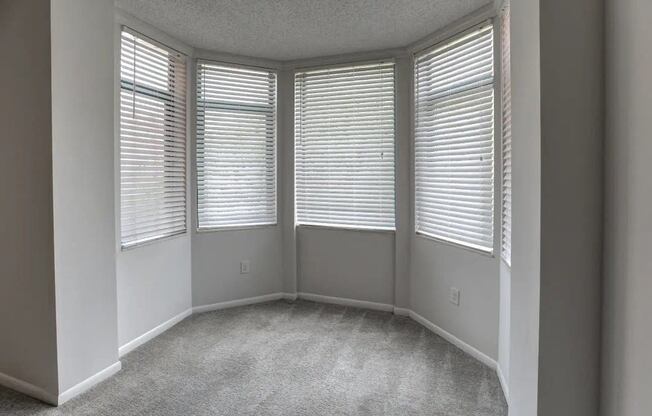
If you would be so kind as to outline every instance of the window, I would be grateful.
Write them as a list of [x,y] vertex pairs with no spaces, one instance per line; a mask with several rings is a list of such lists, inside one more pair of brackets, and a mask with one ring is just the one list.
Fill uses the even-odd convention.
[[186,232],[186,57],[124,27],[121,34],[120,139],[121,228],[121,244],[123,248]]
[[486,252],[493,252],[494,164],[494,103],[493,30],[492,25],[488,23],[424,52],[415,57],[415,225],[417,233]]
[[296,219],[298,224],[316,225],[363,229],[393,230],[395,226],[394,173],[394,154],[395,150],[394,131],[394,63],[376,63],[372,64],[297,72],[295,79],[295,181]]
[[208,62],[199,62],[197,72],[197,192],[198,226],[200,230],[230,227],[241,227],[276,224],[276,74],[268,70],[238,67]]
[[508,4],[503,10],[501,22],[501,62],[502,80],[501,84],[502,96],[502,185],[501,189],[502,199],[502,257],[507,264],[511,266],[511,244],[512,214],[511,202],[512,200],[512,177],[511,154],[512,131],[511,130],[511,70],[510,47],[510,10]]

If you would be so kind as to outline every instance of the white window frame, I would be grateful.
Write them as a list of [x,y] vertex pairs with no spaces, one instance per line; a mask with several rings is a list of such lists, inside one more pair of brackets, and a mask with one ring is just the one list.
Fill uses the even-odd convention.
[[[412,193],[411,197],[413,219],[412,224],[414,235],[423,239],[458,248],[489,257],[494,257],[502,234],[496,231],[500,226],[499,217],[495,214],[500,211],[502,206],[500,201],[501,193],[496,181],[501,172],[500,167],[502,160],[501,126],[500,116],[501,98],[499,93],[500,73],[499,19],[494,14],[479,21],[474,22],[468,25],[464,29],[439,37],[436,42],[426,45],[422,45],[417,49],[411,50],[411,61],[413,73],[411,91],[412,96],[411,105],[411,135],[412,139],[411,146],[411,165]],[[494,159],[493,178],[493,219],[492,223],[493,235],[491,251],[421,232],[417,228],[416,161],[416,114],[417,108],[416,101],[417,97],[416,88],[416,64],[418,55],[438,47],[477,30],[484,26],[491,26],[493,31],[493,56],[494,74],[493,78],[494,108],[494,133],[493,155]]]
[[[513,157],[512,152],[513,140],[512,136],[511,109],[511,67],[507,72],[504,67],[505,59],[503,55],[504,49],[503,34],[506,15],[508,25],[511,19],[510,3],[506,1],[497,19],[499,30],[499,42],[496,43],[500,53],[498,53],[500,61],[500,93],[498,98],[500,102],[499,112],[500,116],[500,179],[501,179],[499,195],[500,205],[500,224],[498,228],[500,231],[500,245],[501,257],[504,263],[511,268],[512,246],[512,231],[513,219],[512,203],[510,202],[509,209],[509,218],[507,219],[507,214],[506,201],[507,197],[505,189],[506,175],[506,155],[508,154],[510,168],[511,170]],[[506,83],[509,83],[510,94],[509,103],[510,112],[509,133],[509,150],[507,150],[505,128],[506,124],[504,103]],[[511,185],[508,192],[510,201],[513,200],[513,180],[512,171],[510,170],[509,179]],[[509,50],[511,55],[511,33],[508,32]],[[509,226],[509,236],[506,236],[506,227]],[[511,65],[511,56],[509,56],[509,61]]]
[[294,202],[293,206],[294,212],[295,227],[316,228],[340,230],[347,230],[380,233],[389,233],[394,234],[396,230],[398,212],[397,209],[397,183],[398,151],[397,128],[398,120],[397,111],[398,99],[397,101],[398,84],[397,73],[398,73],[396,60],[392,58],[348,62],[341,62],[334,64],[295,68],[293,72],[292,82],[294,91],[293,96],[293,102],[296,102],[296,80],[297,74],[314,70],[341,69],[358,66],[388,64],[393,64],[393,82],[394,86],[393,101],[393,118],[394,122],[393,135],[393,173],[394,177],[393,186],[393,204],[394,214],[392,227],[369,227],[357,225],[313,223],[303,223],[299,222],[297,203],[297,153],[296,117],[296,105],[293,106],[294,158],[293,157],[294,170],[294,189],[293,198]]
[[[116,56],[115,62],[116,96],[115,107],[116,115],[115,119],[116,133],[115,173],[116,183],[116,222],[117,244],[120,251],[126,251],[180,237],[188,234],[189,225],[188,208],[189,200],[188,196],[189,184],[189,162],[190,158],[189,151],[189,127],[188,120],[190,113],[190,53],[178,49],[154,38],[135,28],[139,26],[130,20],[117,14],[115,38]],[[141,38],[169,52],[183,57],[186,80],[184,87],[185,93],[185,113],[184,150],[185,154],[184,163],[184,211],[183,215],[184,221],[183,230],[131,243],[123,243],[122,226],[124,220],[122,210],[122,170],[121,166],[122,152],[122,137],[121,133],[122,123],[120,112],[121,108],[122,78],[121,74],[122,54],[122,32],[128,32],[133,36]]]
[[[194,121],[195,130],[193,151],[194,157],[193,161],[194,171],[194,188],[195,214],[196,226],[195,231],[199,233],[206,233],[224,231],[242,230],[264,228],[277,226],[279,221],[279,180],[278,176],[279,156],[278,134],[279,114],[279,70],[276,68],[252,65],[247,65],[212,59],[197,58],[195,61],[195,68],[194,72],[195,80],[193,94],[193,99],[195,104]],[[274,164],[273,168],[274,180],[274,220],[270,222],[253,224],[241,224],[225,225],[201,227],[199,216],[200,201],[199,186],[199,167],[198,165],[199,159],[197,150],[199,145],[198,124],[199,102],[198,98],[199,90],[199,78],[198,80],[199,67],[202,63],[248,70],[252,70],[265,71],[274,74],[275,78],[274,125]]]

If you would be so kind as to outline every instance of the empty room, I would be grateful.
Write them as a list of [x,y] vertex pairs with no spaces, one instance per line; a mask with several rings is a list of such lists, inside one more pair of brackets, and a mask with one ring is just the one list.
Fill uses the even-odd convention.
[[0,389],[0,415],[145,415],[646,416],[652,414],[652,297],[652,135],[652,1],[633,0],[0,0]]

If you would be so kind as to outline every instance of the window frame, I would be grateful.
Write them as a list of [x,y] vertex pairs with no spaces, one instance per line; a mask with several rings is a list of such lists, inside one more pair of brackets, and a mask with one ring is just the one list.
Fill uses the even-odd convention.
[[[509,140],[510,144],[509,157],[511,168],[513,161],[513,156],[512,152],[513,144],[511,115],[512,107],[512,98],[511,89],[512,85],[511,68],[507,77],[505,74],[503,54],[504,44],[502,35],[506,18],[509,25],[511,21],[511,15],[510,2],[505,0],[505,4],[501,8],[496,19],[498,41],[496,45],[497,50],[496,53],[499,64],[500,72],[499,89],[500,93],[497,98],[500,103],[498,114],[499,118],[500,144],[500,186],[497,192],[499,201],[499,223],[496,229],[500,230],[499,235],[500,257],[507,267],[511,269],[512,257],[512,237],[513,217],[512,202],[509,207],[510,212],[509,227],[510,225],[509,247],[509,258],[506,258],[506,253],[504,244],[505,240],[505,194],[504,190],[505,180],[505,134],[504,107],[505,83],[509,81],[510,99],[510,122],[509,126],[510,130]],[[511,28],[508,28],[509,33],[508,37],[509,45],[509,62],[511,66]],[[510,180],[512,184],[509,191],[510,200],[513,200],[513,176],[510,172]]]
[[[191,105],[189,93],[192,88],[191,80],[189,76],[191,67],[191,57],[189,53],[168,45],[141,31],[134,28],[130,21],[120,18],[116,24],[116,56],[115,63],[116,67],[115,86],[116,94],[115,98],[116,154],[115,162],[116,192],[116,229],[117,235],[116,242],[121,252],[128,251],[138,248],[177,238],[189,234],[189,189],[191,172],[189,168],[190,150],[189,143],[191,135],[188,120],[191,113]],[[184,225],[183,230],[173,233],[165,234],[128,244],[123,242],[122,227],[124,216],[122,210],[122,136],[121,97],[125,83],[122,78],[122,41],[123,31],[136,38],[140,38],[169,53],[182,57],[186,78],[183,86],[185,99],[184,111],[185,127],[183,143],[184,149],[184,206],[183,211]],[[173,96],[173,94],[160,91],[153,87],[141,86],[144,92],[138,93],[139,86],[131,81],[129,89],[136,95],[145,97],[149,99],[160,100],[164,105],[166,113],[169,106],[161,96]]]
[[[339,230],[371,233],[388,234],[396,235],[398,213],[397,192],[399,148],[397,139],[398,127],[398,65],[395,57],[385,57],[387,58],[371,59],[355,61],[346,60],[331,64],[297,67],[292,69],[292,113],[293,121],[292,125],[293,149],[292,151],[293,155],[292,161],[293,165],[293,214],[294,228]],[[306,223],[299,223],[298,219],[297,196],[297,165],[296,142],[297,138],[296,133],[296,82],[297,74],[314,71],[333,69],[335,70],[343,68],[360,66],[389,64],[391,62],[393,69],[393,139],[393,174],[394,178],[393,185],[393,203],[394,207],[393,224],[393,228],[362,227],[364,226]]]
[[[227,231],[235,231],[261,229],[279,226],[280,205],[279,196],[280,192],[279,173],[279,133],[279,68],[249,64],[236,63],[225,60],[196,57],[194,60],[192,101],[194,108],[192,125],[194,129],[192,150],[193,154],[193,179],[195,208],[193,214],[195,218],[195,232],[199,234]],[[199,105],[198,95],[199,89],[199,68],[202,63],[247,70],[265,71],[275,75],[274,91],[275,95],[273,112],[274,116],[274,165],[273,169],[274,177],[274,201],[275,213],[273,222],[257,224],[238,224],[207,227],[201,227],[199,217],[199,169],[198,165],[199,125],[198,111]]]
[[[455,248],[460,249],[494,259],[503,233],[495,231],[501,227],[500,216],[495,214],[502,211],[501,198],[501,186],[497,186],[497,179],[502,172],[502,129],[501,116],[502,98],[500,94],[500,78],[502,74],[500,51],[500,19],[499,14],[493,13],[492,14],[469,23],[463,27],[437,37],[435,42],[425,44],[421,44],[416,48],[410,50],[410,59],[412,71],[410,92],[411,118],[410,122],[411,128],[410,158],[411,180],[411,217],[413,236],[429,241]],[[416,81],[417,73],[417,59],[421,55],[482,28],[484,26],[491,26],[493,33],[493,46],[492,51],[494,72],[492,86],[494,99],[493,106],[493,120],[494,124],[493,135],[493,201],[492,208],[493,212],[492,231],[493,236],[491,250],[486,250],[459,242],[446,239],[433,235],[421,232],[417,229],[416,154],[417,85]]]

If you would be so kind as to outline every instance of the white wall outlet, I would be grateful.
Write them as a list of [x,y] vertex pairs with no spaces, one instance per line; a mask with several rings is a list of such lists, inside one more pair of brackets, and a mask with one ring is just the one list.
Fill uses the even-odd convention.
[[459,306],[460,302],[460,292],[459,288],[451,287],[450,292],[449,299],[451,303],[457,306]]
[[250,272],[250,260],[240,261],[240,274],[249,274]]

